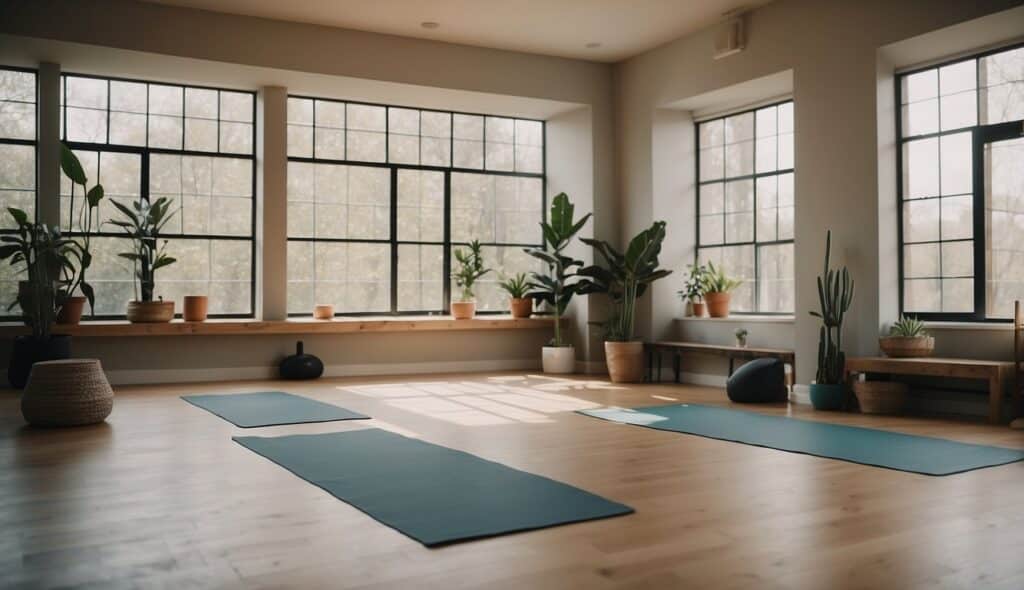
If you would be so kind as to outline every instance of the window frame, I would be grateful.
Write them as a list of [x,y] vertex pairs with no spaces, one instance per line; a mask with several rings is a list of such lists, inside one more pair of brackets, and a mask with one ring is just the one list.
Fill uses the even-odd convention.
[[[1024,119],[999,123],[981,124],[981,78],[980,60],[989,56],[1024,48],[1024,41],[932,63],[928,65],[897,72],[894,78],[896,148],[896,177],[898,304],[899,316],[907,315],[925,321],[1004,324],[1013,322],[1012,318],[987,318],[987,268],[984,166],[984,144],[991,142],[1021,137],[1024,130]],[[974,310],[970,312],[906,312],[905,307],[905,281],[904,203],[918,200],[941,199],[942,195],[920,199],[904,199],[904,176],[905,172],[904,147],[909,142],[965,133],[971,133],[972,184],[971,188],[972,216],[972,239],[958,240],[937,240],[910,244],[940,244],[948,242],[972,241],[973,266],[973,288]],[[905,135],[903,128],[903,80],[912,75],[952,65],[975,61],[975,97],[976,121],[974,125],[946,130],[941,130],[941,108],[937,111],[938,131],[914,135]],[[941,175],[941,154],[936,173]],[[940,261],[939,280],[943,280],[941,265]],[[933,277],[911,277],[925,279]]]
[[[694,264],[699,262],[701,249],[751,246],[753,248],[754,266],[753,297],[754,311],[740,311],[730,310],[730,315],[747,316],[794,317],[795,309],[791,311],[760,311],[760,247],[764,246],[795,245],[795,216],[793,237],[783,240],[757,241],[757,179],[793,173],[795,187],[796,166],[794,156],[794,167],[758,173],[756,169],[757,147],[757,111],[792,103],[795,109],[795,100],[791,97],[727,112],[694,122],[695,184],[695,208],[694,212],[695,230]],[[730,182],[750,179],[753,183],[752,226],[752,241],[701,245],[700,220],[701,188],[705,185]],[[753,115],[752,158],[754,173],[732,177],[723,176],[714,180],[702,181],[700,175],[701,160],[700,127],[701,125],[748,113]],[[794,149],[796,138],[796,133],[794,124]],[[794,213],[796,199],[794,189]]]
[[[0,65],[0,70],[28,73],[33,75],[35,82],[35,98],[32,104],[35,108],[34,127],[34,139],[21,139],[0,137],[0,144],[11,145],[31,146],[33,153],[33,168],[32,175],[34,188],[33,193],[33,207],[32,222],[38,222],[39,218],[39,106],[40,88],[38,68],[3,65]],[[21,315],[13,315],[4,301],[0,310],[0,321],[13,321],[21,319]],[[0,235],[14,235],[17,230],[0,228]],[[5,206],[0,214],[7,215]]]
[[[449,316],[452,291],[451,274],[454,248],[469,246],[467,242],[453,241],[451,228],[452,198],[452,174],[470,174],[541,179],[541,221],[547,221],[547,126],[544,120],[513,116],[478,113],[369,102],[299,94],[288,94],[287,99],[313,100],[312,156],[287,156],[288,163],[321,164],[355,167],[371,167],[389,169],[390,191],[389,238],[383,239],[301,237],[287,237],[287,242],[385,244],[390,246],[389,310],[348,312],[335,309],[335,317],[410,316]],[[347,121],[345,127],[345,159],[318,158],[316,154],[316,139],[315,106],[317,101],[346,104],[346,118],[348,105],[385,108],[384,147],[385,161],[378,162],[349,159]],[[449,137],[449,166],[396,163],[390,162],[390,109],[402,109],[447,114],[451,119],[452,130]],[[403,240],[398,237],[398,177],[401,170],[436,172],[442,173],[444,190],[443,232],[442,241]],[[441,246],[443,254],[442,271],[442,309],[420,310],[398,310],[398,252],[401,245],[414,246]],[[487,169],[486,130],[488,117],[535,122],[541,124],[541,172],[525,172]],[[481,168],[454,167],[454,119],[456,115],[480,117],[484,120],[481,141],[482,159]],[[523,248],[544,247],[543,233],[538,224],[536,232],[539,241],[532,243],[480,242],[484,248],[492,247]],[[477,315],[506,315],[506,310],[477,310]],[[313,315],[311,310],[302,312],[288,312],[288,317],[307,317]],[[512,146],[515,146],[515,128],[514,124]],[[422,118],[419,139],[422,137]],[[313,285],[318,280],[314,274]]]
[[[255,319],[257,300],[257,214],[261,204],[257,189],[257,163],[258,93],[252,90],[227,88],[176,82],[168,82],[62,71],[59,102],[60,106],[60,138],[71,150],[101,153],[108,152],[139,155],[140,161],[140,175],[139,200],[148,201],[150,192],[150,155],[171,155],[172,156],[237,159],[249,160],[251,164],[252,207],[250,213],[250,236],[182,233],[164,234],[167,240],[249,241],[250,248],[249,313],[208,314],[211,319]],[[106,131],[106,143],[96,143],[67,140],[67,77],[101,80],[107,82]],[[123,82],[147,85],[146,145],[139,146],[115,144],[110,144],[110,82]],[[153,147],[148,146],[150,129],[148,90],[149,85],[177,87],[182,89],[182,149]],[[186,120],[185,102],[186,88],[218,91],[218,152],[185,149]],[[252,151],[248,154],[220,152],[220,91],[252,95]],[[92,233],[92,237],[127,239],[122,232],[104,231],[99,229]],[[89,317],[89,320],[117,320],[126,318],[125,314],[98,314]],[[182,317],[184,309],[175,309],[175,317]],[[66,234],[70,236],[81,235],[69,229]]]

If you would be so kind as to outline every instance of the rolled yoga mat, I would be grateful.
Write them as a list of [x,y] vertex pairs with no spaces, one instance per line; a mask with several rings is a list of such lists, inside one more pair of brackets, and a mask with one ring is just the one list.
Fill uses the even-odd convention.
[[632,513],[633,509],[566,484],[518,470],[466,453],[378,429],[365,429],[348,432],[274,437],[233,437],[235,441],[281,466],[386,525],[430,547],[456,542]]
[[343,408],[308,398],[279,391],[265,391],[252,393],[182,396],[183,400],[212,413],[242,428],[247,428],[282,425],[348,420],[369,419],[369,417]]
[[932,476],[950,475],[1024,460],[1024,451],[999,447],[962,443],[950,440],[858,427],[767,415],[724,408],[691,404],[670,405],[630,409],[612,408],[578,411],[582,414],[611,421],[799,453]]

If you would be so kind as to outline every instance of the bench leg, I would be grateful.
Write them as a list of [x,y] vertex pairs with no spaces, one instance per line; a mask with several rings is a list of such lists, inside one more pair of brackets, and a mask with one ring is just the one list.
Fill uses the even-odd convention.
[[681,354],[676,353],[673,355],[673,359],[674,379],[675,383],[680,383],[681,363]]
[[655,351],[656,350],[652,349],[648,351],[647,358],[647,381],[652,383],[653,377],[653,367]]
[[1001,423],[1002,398],[1003,396],[1003,382],[1001,374],[997,374],[989,379],[989,396],[990,406],[988,419],[990,423],[995,424]]

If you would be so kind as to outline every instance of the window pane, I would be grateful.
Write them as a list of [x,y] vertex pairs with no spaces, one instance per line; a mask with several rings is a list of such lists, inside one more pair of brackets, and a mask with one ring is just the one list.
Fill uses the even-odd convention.
[[724,185],[721,183],[714,183],[699,186],[699,197],[700,201],[699,214],[702,215],[721,213],[725,212],[724,197]]
[[904,281],[904,294],[903,309],[909,313],[916,313],[937,312],[941,311],[941,281],[937,279],[911,279]]
[[904,157],[903,164],[903,198],[908,199],[935,196],[939,194],[938,151],[938,140],[934,138],[906,142],[903,146]]
[[[13,207],[25,211],[31,219],[35,217],[35,178],[36,170],[34,146],[7,144],[0,143],[0,200],[4,205],[4,209],[0,214],[0,229],[13,229],[16,225],[14,221],[6,211],[6,207]],[[7,315],[1,311],[0,315]]]
[[982,124],[989,124],[1024,119],[1024,47],[981,58],[979,75],[982,88],[981,100]]
[[970,239],[973,235],[973,214],[972,195],[941,198],[941,240]]
[[903,233],[904,241],[908,243],[939,240],[940,236],[939,209],[939,198],[904,202],[903,208]]
[[398,248],[398,310],[403,311],[441,311],[443,307],[443,269],[444,247],[440,245],[408,245],[400,244]]
[[214,314],[251,314],[250,290],[252,266],[251,242],[247,240],[215,240],[171,239],[167,246],[167,253],[177,259],[175,263],[156,271],[156,295],[161,296],[166,300],[175,300],[177,314],[182,313],[185,295],[207,295],[209,299],[209,313]]
[[36,81],[34,73],[0,69],[0,138],[31,140],[36,139]]
[[972,146],[971,132],[965,132],[956,134],[942,136],[940,142],[941,166],[941,187],[943,195],[950,195],[971,193],[973,185]]
[[333,304],[337,313],[387,312],[390,307],[390,246],[386,244],[323,242],[293,242],[289,243],[289,268],[288,305],[289,313],[311,313],[315,304]]
[[388,143],[389,156],[388,161],[395,163],[416,164],[420,163],[419,146],[420,120],[420,112],[414,109],[394,108],[388,108],[388,124],[389,128]]
[[904,276],[908,278],[934,278],[940,276],[940,249],[937,243],[926,244],[904,245]]
[[939,130],[939,99],[929,99],[904,105],[902,109],[903,135],[910,136],[933,133]]
[[699,171],[699,177],[700,181],[716,180],[724,177],[725,173],[724,169],[725,157],[724,147],[715,147],[717,148],[701,149],[699,153],[700,166]]
[[1024,168],[1020,165],[1024,158],[1024,138],[987,144],[984,154],[985,175],[987,179],[985,194],[987,224],[990,230],[986,234],[987,279],[986,284],[986,312],[989,317],[1007,318],[1013,316],[1013,301],[1024,299]]
[[[124,216],[112,205],[113,200],[128,206],[140,198],[142,181],[141,170],[141,158],[139,154],[113,152],[90,152],[75,150],[91,186],[98,182],[104,186],[104,198],[99,205],[94,223],[93,230],[101,229],[98,224],[111,219],[120,219]],[[74,202],[73,213],[71,204],[72,188],[70,180],[62,174],[61,179],[61,226],[63,230],[81,231],[84,212],[86,208],[81,186],[74,186]],[[73,222],[73,227],[68,226]],[[109,231],[109,227],[103,229]]]
[[732,292],[731,301],[731,309],[738,312],[755,312],[754,297],[755,274],[754,270],[755,264],[755,247],[749,246],[731,246],[712,248],[701,248],[698,252],[698,261],[702,263],[712,262],[730,277],[741,281],[741,285]]
[[760,274],[758,278],[759,298],[759,311],[771,313],[784,312],[792,312],[794,308],[794,260],[793,256],[794,248],[793,243],[776,245],[762,246],[758,248],[759,259],[758,268]]
[[423,241],[442,242],[444,238],[444,174],[439,172],[408,170],[398,170],[398,241]]

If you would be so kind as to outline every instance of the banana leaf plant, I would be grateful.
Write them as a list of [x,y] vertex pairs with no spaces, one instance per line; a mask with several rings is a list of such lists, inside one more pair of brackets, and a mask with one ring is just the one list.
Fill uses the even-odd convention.
[[69,256],[72,241],[63,236],[59,228],[32,222],[23,210],[8,207],[8,212],[18,225],[14,233],[0,236],[0,261],[6,261],[26,275],[26,280],[20,281],[16,300],[8,305],[8,311],[18,304],[24,321],[32,330],[32,337],[36,340],[48,340],[51,335],[51,327],[63,302],[64,292],[62,288],[74,272],[74,266]]
[[550,346],[559,347],[569,346],[562,333],[560,320],[572,299],[577,294],[581,284],[577,276],[577,270],[582,267],[583,261],[564,255],[564,250],[591,217],[590,212],[578,220],[574,220],[574,206],[565,193],[560,193],[553,198],[548,221],[541,222],[544,244],[544,248],[528,248],[524,249],[527,254],[542,261],[547,266],[547,273],[532,272],[527,296],[541,303],[545,303],[552,309],[555,321],[554,328],[554,336]]
[[121,228],[132,241],[133,251],[120,253],[117,255],[132,262],[137,289],[136,296],[139,302],[152,302],[155,285],[155,272],[177,261],[166,253],[167,240],[159,240],[162,230],[175,214],[170,208],[173,202],[167,197],[161,197],[154,201],[133,201],[130,207],[111,199],[111,203],[126,219],[115,219],[107,222]]
[[605,266],[594,265],[581,269],[578,273],[583,277],[581,293],[603,293],[609,296],[613,305],[612,317],[605,323],[605,339],[614,342],[627,342],[633,340],[635,327],[635,301],[646,292],[650,284],[669,275],[673,271],[658,268],[659,262],[658,258],[666,230],[666,222],[658,221],[632,239],[624,252],[620,252],[607,242],[593,239],[581,240],[595,249],[604,260]]
[[[104,197],[104,187],[98,183],[91,188],[87,188],[88,178],[78,158],[70,148],[62,142],[60,163],[63,173],[71,182],[67,229],[73,232],[77,232],[78,236],[70,240],[67,254],[72,260],[74,270],[68,280],[62,287],[64,298],[71,296],[80,291],[86,299],[92,313],[95,300],[94,288],[86,281],[86,274],[92,263],[91,244],[94,223],[98,219],[97,211],[100,203]],[[78,211],[77,228],[75,222],[75,206],[76,190],[79,186],[86,202]]]
[[818,358],[816,377],[816,383],[820,384],[837,385],[843,383],[843,376],[845,361],[845,354],[842,349],[842,327],[844,318],[852,303],[854,292],[854,282],[845,266],[839,271],[830,268],[831,240],[831,230],[827,234],[823,274],[817,277],[817,286],[819,298],[820,311],[810,311],[810,315],[823,320],[819,335]]

